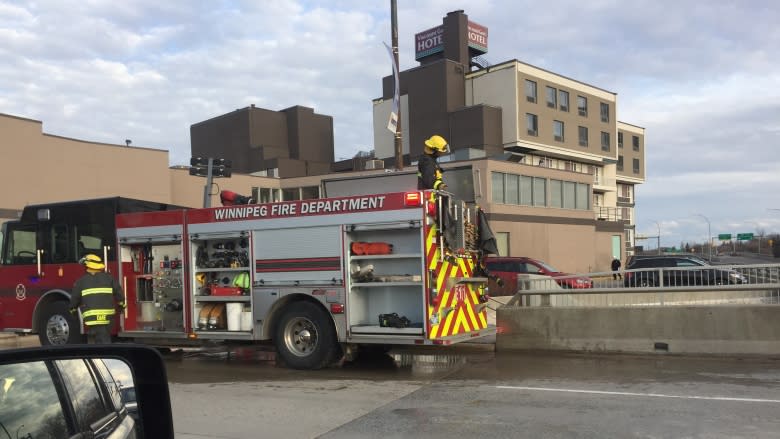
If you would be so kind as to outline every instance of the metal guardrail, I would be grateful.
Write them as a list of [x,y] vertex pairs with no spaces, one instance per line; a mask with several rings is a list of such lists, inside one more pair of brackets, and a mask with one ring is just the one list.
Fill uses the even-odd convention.
[[[660,268],[602,272],[560,277],[549,277],[518,275],[519,291],[505,306],[547,306],[570,307],[713,305],[751,304],[756,305],[780,305],[780,264],[757,264],[753,265],[719,265],[684,268]],[[590,288],[565,289],[565,279],[589,278],[593,281]]]

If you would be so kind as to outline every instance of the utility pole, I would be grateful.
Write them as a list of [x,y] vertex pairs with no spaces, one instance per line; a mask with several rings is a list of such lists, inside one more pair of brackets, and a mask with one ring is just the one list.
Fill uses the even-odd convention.
[[213,184],[213,178],[224,177],[231,177],[232,173],[232,161],[221,158],[214,158],[192,157],[190,160],[190,167],[189,174],[193,176],[201,176],[206,177],[206,182],[203,193],[203,207],[207,208],[211,207],[211,188]]
[[[402,133],[402,123],[400,99],[400,91],[399,95],[393,97],[398,99],[397,118],[396,130],[394,137],[394,143],[396,170],[403,170]],[[397,0],[391,0],[391,40],[393,56],[396,70],[400,70],[399,61],[398,38],[397,4]],[[394,80],[399,82],[396,86],[396,90],[400,89],[400,71]]]

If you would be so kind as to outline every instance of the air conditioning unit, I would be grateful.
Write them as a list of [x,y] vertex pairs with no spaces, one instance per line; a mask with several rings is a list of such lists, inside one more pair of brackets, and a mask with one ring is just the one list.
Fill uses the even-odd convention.
[[384,161],[382,160],[367,160],[365,163],[365,169],[368,170],[380,169],[384,169]]

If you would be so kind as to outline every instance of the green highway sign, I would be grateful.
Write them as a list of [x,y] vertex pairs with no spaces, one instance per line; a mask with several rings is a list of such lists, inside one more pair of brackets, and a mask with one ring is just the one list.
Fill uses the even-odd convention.
[[718,239],[722,241],[726,240],[730,240],[732,238],[732,234],[719,234],[718,237]]
[[737,240],[751,240],[754,238],[754,234],[752,233],[738,233],[737,236]]

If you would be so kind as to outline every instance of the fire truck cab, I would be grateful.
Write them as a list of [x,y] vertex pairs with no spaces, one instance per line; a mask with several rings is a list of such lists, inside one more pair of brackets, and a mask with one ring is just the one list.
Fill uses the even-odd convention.
[[249,342],[272,340],[285,364],[291,367],[310,369],[322,368],[362,344],[448,344],[494,333],[486,319],[486,278],[478,274],[480,261],[478,208],[454,201],[444,193],[417,191],[172,211],[120,214],[116,218],[119,260],[118,275],[128,299],[119,336],[146,342],[224,341]]
[[18,220],[6,222],[2,225],[0,260],[0,330],[21,333],[37,333],[43,345],[83,342],[83,338],[79,318],[68,313],[70,291],[74,283],[84,272],[84,268],[77,261],[86,254],[93,253],[100,256],[106,263],[108,272],[116,273],[116,239],[115,216],[120,213],[157,211],[182,208],[160,203],[116,197],[111,198],[33,205],[24,208]]

